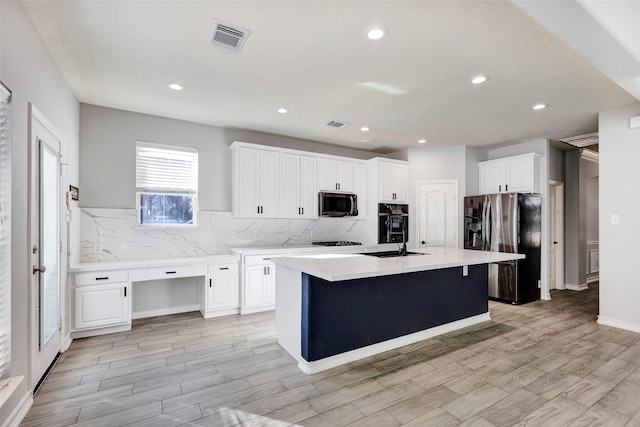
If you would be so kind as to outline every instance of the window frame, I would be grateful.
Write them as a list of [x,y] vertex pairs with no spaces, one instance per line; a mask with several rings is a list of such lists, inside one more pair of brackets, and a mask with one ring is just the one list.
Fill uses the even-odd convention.
[[[199,154],[197,148],[153,143],[138,140],[136,143],[135,165],[136,169],[136,220],[137,228],[142,229],[192,229],[197,228],[198,196],[199,164]],[[190,187],[182,189],[178,188],[160,187],[146,186],[141,188],[138,175],[140,155],[139,154],[139,147],[161,150],[169,152],[184,153],[189,153],[194,155],[195,159],[192,165],[195,169],[193,180]],[[141,211],[143,195],[155,195],[186,196],[191,198],[192,212],[192,219],[191,223],[143,223]]]

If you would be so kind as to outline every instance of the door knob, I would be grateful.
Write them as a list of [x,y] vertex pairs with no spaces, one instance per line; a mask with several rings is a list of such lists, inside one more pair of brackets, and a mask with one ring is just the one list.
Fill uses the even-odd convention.
[[422,244],[426,244],[426,241],[422,240],[421,243]]
[[38,267],[34,265],[33,268],[33,274],[38,273],[36,272],[44,273],[46,270],[46,266],[42,266]]
[[553,244],[556,245],[559,243],[556,241],[554,241]]

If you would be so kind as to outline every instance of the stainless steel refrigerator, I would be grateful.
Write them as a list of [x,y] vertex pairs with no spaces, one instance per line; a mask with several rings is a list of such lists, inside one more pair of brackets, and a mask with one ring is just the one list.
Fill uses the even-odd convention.
[[464,204],[464,248],[468,249],[525,254],[526,258],[522,260],[489,264],[489,298],[517,304],[525,303],[540,299],[541,229],[541,196],[537,194],[508,193],[465,197]]

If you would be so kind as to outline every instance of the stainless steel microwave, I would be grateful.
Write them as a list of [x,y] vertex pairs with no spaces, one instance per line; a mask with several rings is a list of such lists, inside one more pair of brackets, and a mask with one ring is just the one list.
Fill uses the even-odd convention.
[[357,195],[353,193],[341,193],[319,192],[319,216],[326,217],[333,217],[356,216],[358,215],[357,202]]

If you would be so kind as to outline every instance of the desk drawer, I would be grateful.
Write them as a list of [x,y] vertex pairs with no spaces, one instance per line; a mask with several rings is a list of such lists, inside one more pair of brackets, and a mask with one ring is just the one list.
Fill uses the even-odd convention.
[[251,265],[270,264],[272,258],[285,256],[287,253],[272,253],[274,254],[252,255],[247,255],[244,259],[245,265]]
[[200,275],[204,275],[204,272],[197,271],[194,265],[186,265],[182,266],[160,267],[152,268],[148,268],[146,280],[166,279],[175,278],[187,277],[191,277]]
[[102,271],[87,273],[75,274],[75,285],[77,286],[96,285],[94,284],[113,283],[128,282],[129,279],[127,270],[114,270],[110,271]]
[[214,264],[208,266],[208,274],[215,276],[219,275],[236,274],[238,273],[238,263],[226,263],[224,264]]

